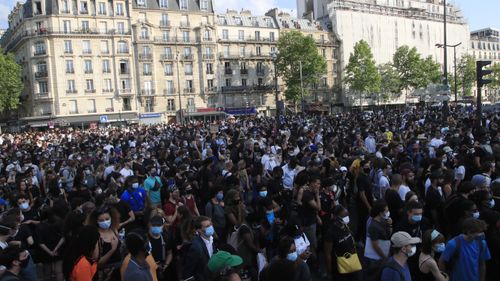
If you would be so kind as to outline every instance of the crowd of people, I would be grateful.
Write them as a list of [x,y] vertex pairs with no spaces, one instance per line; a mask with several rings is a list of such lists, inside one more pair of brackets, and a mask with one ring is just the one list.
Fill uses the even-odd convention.
[[477,126],[473,114],[457,111],[443,117],[442,112],[426,108],[403,110],[385,110],[321,116],[298,115],[277,120],[263,117],[232,118],[212,123],[192,122],[186,125],[137,125],[91,129],[59,128],[42,131],[35,130],[0,134],[0,281],[70,280],[177,281],[245,280],[258,281],[364,280],[405,281],[474,281],[497,280],[500,272],[500,112],[491,112],[484,116],[484,126]]

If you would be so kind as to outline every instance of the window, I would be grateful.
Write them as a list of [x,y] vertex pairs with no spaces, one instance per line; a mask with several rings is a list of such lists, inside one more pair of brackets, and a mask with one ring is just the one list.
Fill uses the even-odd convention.
[[117,28],[118,34],[125,34],[125,24],[122,22],[118,22],[117,24]]
[[99,12],[98,11],[99,15],[106,15],[106,3],[102,2],[99,2],[99,10],[98,8]]
[[244,57],[245,55],[245,46],[240,46],[239,49],[239,53],[240,57]]
[[114,111],[113,102],[113,98],[106,98],[105,103],[106,107],[104,108],[106,108],[106,112],[112,112]]
[[87,33],[91,32],[90,31],[90,29],[89,22],[87,21],[82,21],[82,25],[81,23],[82,28],[82,32]]
[[64,13],[69,13],[69,11],[68,0],[62,0],[62,7],[61,12]]
[[272,42],[276,41],[275,40],[275,33],[274,32],[270,32],[269,35],[269,40]]
[[244,34],[244,30],[239,30],[238,33],[238,40],[243,41],[245,38]]
[[88,14],[88,5],[86,1],[81,1],[80,4],[80,14]]
[[123,16],[124,14],[124,8],[123,3],[117,3],[116,8],[116,15],[119,16]]
[[69,113],[72,114],[78,114],[78,111],[77,100],[69,100]]
[[93,79],[86,79],[86,90],[90,92],[92,92],[94,90],[94,86]]
[[175,100],[173,99],[168,99],[167,102],[167,111],[175,111]]
[[118,53],[128,53],[128,45],[126,41],[119,41],[118,44]]
[[243,86],[247,86],[247,79],[242,79],[241,82],[242,87]]
[[137,0],[137,5],[141,7],[145,7],[146,5],[145,0]]
[[64,53],[69,54],[73,53],[72,46],[72,41],[70,40],[65,40],[64,43]]
[[110,79],[104,79],[104,87],[103,91],[106,92],[112,92],[112,80]]
[[90,113],[96,113],[96,106],[95,99],[89,99],[87,105],[88,103],[88,107],[87,112]]
[[74,73],[74,69],[73,60],[66,60],[66,73]]
[[163,26],[169,26],[169,18],[168,14],[162,14],[161,19],[160,25]]
[[108,33],[108,31],[107,22],[103,21],[99,22],[99,30],[100,28],[99,32],[103,34]]
[[260,31],[255,31],[255,40],[260,41]]
[[208,11],[208,0],[201,0],[200,3],[200,9],[203,11]]
[[191,48],[189,47],[184,47],[184,55],[187,59],[188,58],[191,56]]
[[47,71],[47,67],[46,62],[43,61],[36,64],[36,72],[42,74],[40,73],[45,73],[46,75]]
[[203,39],[206,40],[204,41],[211,40],[211,32],[210,30],[206,30],[205,29]]
[[324,49],[321,49],[321,53],[324,58],[326,58],[326,49],[322,48]]
[[223,37],[224,40],[228,40],[228,36],[229,38],[228,34],[228,30],[227,29],[223,29],[222,31]]
[[124,90],[130,90],[130,81],[127,79],[122,79],[120,83],[121,85],[121,89]]
[[47,94],[48,92],[48,85],[47,81],[39,81],[38,84],[39,93],[42,94]]
[[264,74],[264,69],[263,64],[262,62],[258,62],[256,66],[256,70],[257,74],[261,74],[260,75]]
[[63,32],[66,33],[70,33],[71,31],[71,22],[68,20],[64,20],[63,23]]
[[163,31],[162,33],[162,37],[164,41],[169,41],[170,35],[169,37],[170,33],[169,31]]
[[35,46],[35,55],[42,55],[46,54],[45,43],[43,42],[36,42],[34,48]]
[[194,98],[188,98],[187,103],[188,106],[193,107],[195,106]]
[[67,83],[68,89],[67,87],[67,92],[70,93],[76,93],[75,80],[68,80]]
[[122,101],[122,110],[125,111],[130,111],[131,109],[131,105],[130,98],[123,98]]
[[230,53],[229,48],[229,46],[223,46],[223,53],[224,57],[228,57]]
[[193,93],[193,80],[186,80],[186,90],[191,93],[192,91]]
[[190,40],[190,32],[188,31],[183,31],[183,42],[189,42]]
[[213,68],[213,64],[211,63],[207,63],[206,66],[206,73],[209,74],[214,74]]
[[164,72],[166,76],[172,76],[173,74],[172,68],[172,64],[165,64],[164,68]]
[[108,42],[109,41],[101,41],[101,53],[106,54],[108,54],[109,53]]
[[174,94],[174,84],[172,80],[167,80],[166,83],[166,88],[167,94]]
[[144,55],[146,56],[151,54],[151,48],[148,46],[143,46],[142,51],[143,55]]
[[172,50],[171,47],[165,47],[164,50],[164,55],[168,58],[173,58]]
[[192,75],[193,73],[193,68],[192,63],[187,63],[184,65],[185,75]]
[[183,10],[187,10],[188,8],[188,0],[180,0],[180,9]]
[[145,101],[145,112],[153,112],[154,110],[154,103],[152,98],[146,98]]
[[151,64],[147,63],[144,63],[143,66],[143,75],[150,75],[152,74],[151,69]]
[[83,40],[82,45],[83,53],[86,54],[90,54],[92,53],[91,48],[91,44],[89,40]]
[[168,0],[159,0],[159,4],[160,8],[167,8],[168,6]]
[[129,74],[129,70],[128,61],[123,60],[121,61],[120,62],[120,74]]
[[84,72],[87,74],[93,73],[92,62],[91,60],[84,60]]
[[207,82],[207,86],[209,89],[213,89],[214,87],[214,80],[212,79],[208,79]]
[[258,84],[258,86],[262,86],[263,84],[263,78],[258,78],[257,86]]
[[225,85],[226,87],[230,87],[231,85],[231,79],[225,79]]
[[141,28],[141,34],[140,38],[143,39],[149,39],[149,33],[147,28],[146,27],[142,27],[144,28]]

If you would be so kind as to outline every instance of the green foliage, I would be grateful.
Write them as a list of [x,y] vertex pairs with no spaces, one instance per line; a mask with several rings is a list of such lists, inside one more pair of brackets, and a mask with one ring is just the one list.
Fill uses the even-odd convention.
[[387,101],[393,97],[399,97],[401,93],[400,88],[401,88],[398,74],[396,70],[391,63],[386,63],[378,66],[378,70],[381,78],[381,89],[379,98],[383,101]]
[[420,61],[419,72],[418,79],[419,77],[418,83],[416,88],[422,88],[426,87],[430,84],[436,84],[440,82],[442,77],[440,64],[435,61],[430,55],[427,58]]
[[354,47],[354,52],[350,56],[348,65],[346,67],[346,72],[345,81],[351,90],[361,93],[367,94],[368,93],[379,93],[381,86],[381,78],[376,66],[371,49],[366,41],[360,40]]
[[493,89],[499,89],[500,87],[500,63],[495,63],[490,69],[494,72],[488,76],[492,79],[492,83],[489,85],[488,86]]
[[[463,96],[472,96],[472,89],[476,80],[476,72],[475,59],[471,55],[465,54],[460,60],[457,64],[457,90],[462,92]],[[452,91],[454,91],[455,83],[454,75],[450,75],[449,81],[451,86]]]
[[16,63],[14,56],[11,54],[4,54],[2,49],[0,49],[0,112],[7,110],[16,109],[19,104],[19,97],[21,92],[23,88],[23,84],[21,80],[21,76],[22,70],[20,65]]
[[285,94],[285,98],[290,101],[295,102],[301,99],[300,61],[302,64],[304,95],[308,94],[307,87],[318,82],[322,75],[326,74],[327,68],[326,60],[318,53],[317,46],[313,38],[304,35],[298,31],[289,31],[281,34],[277,46],[279,53],[276,60],[276,66],[278,75],[282,77],[287,87]]

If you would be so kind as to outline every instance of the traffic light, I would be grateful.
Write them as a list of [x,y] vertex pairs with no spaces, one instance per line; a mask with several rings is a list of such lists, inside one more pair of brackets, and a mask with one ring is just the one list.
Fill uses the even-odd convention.
[[477,61],[476,63],[477,87],[480,88],[487,84],[491,83],[493,81],[490,79],[485,78],[485,76],[491,74],[492,72],[492,70],[482,69],[486,66],[490,65],[493,62],[489,61]]

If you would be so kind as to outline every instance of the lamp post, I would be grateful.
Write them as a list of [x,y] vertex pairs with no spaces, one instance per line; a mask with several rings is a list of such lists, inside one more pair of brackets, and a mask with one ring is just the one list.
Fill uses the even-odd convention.
[[[456,55],[456,47],[460,46],[463,43],[461,42],[458,43],[454,45],[450,45],[440,44],[439,43],[435,45],[436,47],[441,48],[447,49],[448,47],[452,47],[454,51],[454,84],[455,82],[454,91],[454,96],[455,104],[457,104],[457,74]],[[448,79],[446,77],[446,85],[447,83]]]
[[180,84],[179,65],[180,64],[179,51],[177,51],[176,56],[176,67],[178,86],[178,90],[179,108],[179,112],[180,124],[183,125],[184,125],[184,117],[182,105],[181,88]]
[[[444,46],[447,46],[447,4],[446,0],[443,1],[444,19]],[[448,84],[448,80],[447,59],[447,47],[443,48],[444,52],[444,66],[443,64],[444,72],[444,79],[443,83],[447,88]],[[447,100],[445,100],[444,103],[444,116],[447,116],[449,109]]]
[[279,55],[279,51],[275,50],[273,50],[270,54],[274,64],[274,84],[275,98],[276,112],[276,116],[278,119],[280,115],[279,102],[278,89],[277,70],[277,64],[276,66],[278,55]]

